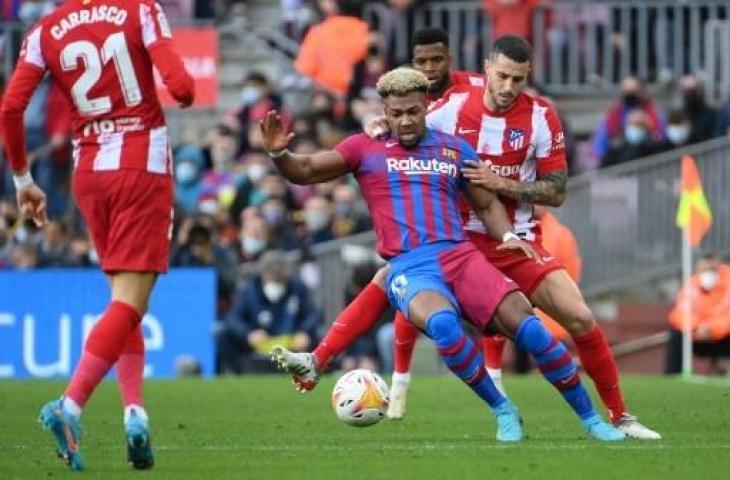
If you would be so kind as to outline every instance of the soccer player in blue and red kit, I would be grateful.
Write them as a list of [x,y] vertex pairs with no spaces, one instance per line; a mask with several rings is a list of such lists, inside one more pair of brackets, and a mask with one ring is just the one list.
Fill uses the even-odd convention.
[[509,337],[533,356],[545,378],[557,388],[576,413],[590,436],[603,441],[623,440],[626,435],[602,420],[595,411],[568,352],[542,325],[515,284],[492,267],[466,238],[459,216],[458,191],[464,193],[490,232],[502,240],[501,249],[521,251],[529,257],[535,258],[534,250],[514,235],[504,207],[492,192],[465,181],[462,171],[467,161],[477,158],[476,153],[464,140],[425,127],[427,78],[419,71],[403,68],[389,72],[380,79],[376,88],[384,101],[384,109],[391,133],[383,139],[372,139],[364,134],[352,135],[336,146],[334,150],[311,155],[293,155],[286,148],[293,135],[285,130],[278,114],[270,111],[262,123],[263,141],[279,171],[293,183],[304,184],[324,182],[353,172],[361,187],[373,220],[379,254],[390,263],[387,280],[389,300],[417,327],[433,340],[444,363],[481,398],[491,407],[497,419],[497,441],[518,442],[523,436],[517,408],[497,390],[485,369],[483,355],[461,327],[460,316],[465,318],[481,333],[500,333]]

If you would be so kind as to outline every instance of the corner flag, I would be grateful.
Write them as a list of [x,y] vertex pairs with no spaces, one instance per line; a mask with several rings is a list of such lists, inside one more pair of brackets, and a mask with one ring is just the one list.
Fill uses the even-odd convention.
[[694,159],[688,155],[682,156],[681,171],[681,194],[676,217],[676,223],[679,228],[688,228],[690,244],[694,247],[698,246],[712,224],[712,214],[703,190],[700,177]]

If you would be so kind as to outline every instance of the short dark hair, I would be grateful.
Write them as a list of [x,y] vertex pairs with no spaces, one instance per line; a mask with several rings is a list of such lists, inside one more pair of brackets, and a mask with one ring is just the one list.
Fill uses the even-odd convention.
[[245,79],[246,82],[250,82],[257,83],[263,85],[267,85],[269,82],[267,76],[261,72],[257,71],[253,71],[248,74]]
[[509,59],[519,63],[529,62],[532,57],[532,49],[529,43],[522,37],[515,35],[505,35],[500,37],[494,42],[491,54],[493,58],[501,54],[502,54],[509,58]]
[[677,124],[686,122],[688,119],[684,111],[680,109],[674,109],[669,112],[667,119],[669,124]]
[[351,16],[360,18],[362,14],[363,5],[361,0],[336,0],[338,10],[341,15],[347,16]]
[[423,45],[428,45],[437,43],[441,43],[448,48],[449,44],[449,35],[444,29],[432,27],[424,28],[418,30],[413,33],[411,41],[411,50],[416,46]]
[[716,261],[720,259],[718,255],[713,251],[705,251],[700,253],[700,255],[698,260],[711,261]]

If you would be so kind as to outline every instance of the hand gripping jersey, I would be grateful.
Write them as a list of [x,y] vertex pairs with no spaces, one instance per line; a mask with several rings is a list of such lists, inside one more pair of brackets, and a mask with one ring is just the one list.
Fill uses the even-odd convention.
[[[465,85],[452,87],[438,102],[430,106],[426,124],[431,128],[463,138],[475,149],[480,159],[497,175],[522,182],[533,182],[541,175],[567,168],[565,154],[564,135],[557,114],[546,100],[521,93],[507,111],[497,113],[489,111],[483,104],[484,88]],[[500,196],[519,235],[526,240],[539,241],[540,233],[539,227],[534,217],[532,204]],[[462,206],[466,230],[485,232],[484,226],[464,202]]]

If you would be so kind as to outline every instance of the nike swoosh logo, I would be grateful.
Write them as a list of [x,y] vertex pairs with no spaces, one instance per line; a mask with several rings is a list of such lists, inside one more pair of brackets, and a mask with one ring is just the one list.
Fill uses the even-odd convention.
[[469,134],[474,133],[478,130],[471,129],[467,129],[459,128],[458,131],[458,133],[462,135],[465,134]]
[[397,143],[399,142],[387,142],[385,145],[386,148],[391,148],[399,144]]
[[549,262],[555,259],[555,257],[553,256],[545,256],[541,259],[545,262]]
[[69,452],[73,453],[77,453],[79,449],[78,443],[75,440],[69,426],[64,424],[63,428]]

